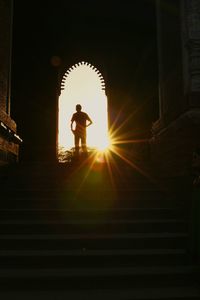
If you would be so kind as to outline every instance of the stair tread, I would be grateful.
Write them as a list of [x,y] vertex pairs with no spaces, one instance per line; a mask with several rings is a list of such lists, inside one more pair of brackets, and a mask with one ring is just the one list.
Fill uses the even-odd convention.
[[20,208],[0,208],[0,212],[49,212],[70,212],[68,213],[88,212],[101,213],[101,212],[105,213],[118,212],[124,211],[127,212],[131,211],[132,212],[141,212],[146,211],[144,212],[165,211],[182,211],[180,210],[184,208],[174,207],[146,207],[148,208],[139,207],[133,208],[135,207],[117,207],[101,208],[95,209],[97,208],[86,208],[82,207],[81,209],[60,208],[24,208],[26,209]]
[[179,254],[185,254],[187,253],[185,249],[127,249],[123,249],[93,250],[82,248],[84,249],[76,250],[23,250],[0,250],[0,257],[3,256],[81,256],[91,256],[110,256],[131,255],[135,256],[140,255],[144,256],[147,255],[161,255],[166,256],[164,255]]
[[181,287],[174,287],[168,286],[170,287],[145,288],[147,287],[138,288],[120,289],[118,286],[114,289],[108,289],[86,290],[82,289],[78,290],[50,291],[46,290],[38,291],[33,290],[20,292],[18,291],[0,292],[1,298],[5,300],[16,299],[27,300],[36,300],[34,299],[43,300],[56,300],[54,299],[64,300],[68,299],[73,300],[108,300],[112,299],[119,300],[167,300],[177,300],[181,299],[186,300],[200,300],[200,292],[199,288],[191,286]]
[[0,240],[7,239],[14,239],[12,240],[19,239],[24,239],[28,240],[37,239],[50,239],[54,240],[61,239],[68,239],[66,240],[75,239],[120,239],[147,238],[161,238],[184,237],[188,237],[188,233],[172,233],[165,232],[161,233],[134,233],[126,234],[128,233],[122,234],[98,234],[94,235],[80,234],[13,234],[1,234],[0,236]]
[[128,275],[126,276],[135,275],[161,275],[180,274],[198,272],[200,271],[200,267],[191,265],[192,266],[156,266],[142,267],[113,267],[107,268],[103,267],[83,268],[76,267],[64,268],[39,268],[35,269],[35,268],[24,269],[18,268],[11,269],[6,269],[0,268],[0,277],[22,277],[31,278],[35,277],[39,278],[48,277],[60,277],[64,276],[68,277],[95,276],[119,276]]
[[68,225],[79,224],[85,225],[83,224],[136,224],[155,223],[187,223],[187,220],[182,219],[140,219],[134,220],[128,219],[130,220],[124,219],[110,220],[106,219],[102,220],[94,219],[90,220],[86,219],[78,220],[68,220],[70,221],[65,220],[61,220],[57,219],[58,220],[50,220],[52,221],[46,220],[0,220],[0,224],[5,225],[11,224],[12,225],[23,225],[36,224],[40,225],[45,224],[64,224]]

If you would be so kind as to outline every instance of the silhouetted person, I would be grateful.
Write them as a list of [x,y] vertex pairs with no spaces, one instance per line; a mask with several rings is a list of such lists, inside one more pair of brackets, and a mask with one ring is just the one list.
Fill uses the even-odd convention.
[[[77,103],[76,108],[76,113],[74,113],[71,119],[71,129],[74,134],[75,150],[76,154],[80,153],[79,152],[79,144],[81,140],[81,145],[83,152],[87,153],[86,138],[86,127],[90,126],[92,124],[92,120],[90,118],[87,114],[87,113],[81,111],[82,109],[81,105]],[[75,129],[73,129],[73,124],[75,121]]]

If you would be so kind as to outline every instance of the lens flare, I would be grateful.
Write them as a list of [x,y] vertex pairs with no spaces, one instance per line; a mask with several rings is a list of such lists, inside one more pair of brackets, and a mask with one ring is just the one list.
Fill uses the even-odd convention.
[[[93,179],[91,175],[99,173],[99,177],[95,175],[95,180],[100,182],[100,190],[105,184],[105,180],[101,182],[105,169],[108,174],[109,180],[106,181],[107,187],[111,184],[113,190],[117,190],[116,185],[116,179],[122,179],[126,168],[131,168],[131,171],[134,170],[150,180],[152,183],[156,180],[143,168],[144,166],[138,162],[134,152],[134,145],[148,144],[148,140],[134,139],[132,130],[126,130],[126,125],[130,123],[136,111],[131,112],[122,121],[123,111],[123,107],[117,112],[108,132],[108,122],[107,99],[104,88],[104,81],[102,84],[102,75],[99,75],[99,71],[87,63],[83,62],[74,66],[67,71],[64,77],[63,89],[59,99],[59,116],[58,153],[58,157],[61,162],[66,153],[72,153],[71,150],[74,146],[74,138],[70,128],[71,117],[75,111],[76,104],[81,104],[82,110],[86,112],[92,120],[93,124],[87,128],[87,145],[90,150],[88,156],[79,160],[79,164],[75,166],[77,177],[80,178],[79,174],[82,167],[85,169],[81,174],[81,180],[78,190],[81,190],[85,183]],[[91,189],[92,184],[90,181],[89,188]],[[122,168],[121,162],[124,163]]]

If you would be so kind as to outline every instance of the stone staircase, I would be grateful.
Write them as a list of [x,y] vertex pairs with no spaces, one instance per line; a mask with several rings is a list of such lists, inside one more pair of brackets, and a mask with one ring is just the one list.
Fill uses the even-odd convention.
[[0,295],[2,300],[13,299],[63,299],[82,300],[99,299],[148,300],[152,299],[169,300],[181,299],[187,300],[200,299],[199,278],[199,267],[193,263],[190,254],[190,223],[188,203],[165,190],[150,176],[148,178],[133,170],[120,165],[119,174],[114,173],[111,179],[106,165],[97,164],[92,166],[75,164],[76,165],[24,164],[6,168],[1,170],[0,233]]

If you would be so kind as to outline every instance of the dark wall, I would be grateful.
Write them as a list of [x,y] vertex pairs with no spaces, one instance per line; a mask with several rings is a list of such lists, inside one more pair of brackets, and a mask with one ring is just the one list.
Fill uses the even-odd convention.
[[1,0],[0,3],[0,111],[2,111],[6,113],[9,113],[9,83],[10,77],[9,79],[10,65],[10,48],[11,36],[10,38],[11,33],[12,13],[12,2],[10,1],[5,1]]
[[182,41],[182,30],[183,30],[182,26],[181,5],[184,3],[180,0],[158,0],[158,30],[159,58],[160,64],[159,68],[160,78],[160,96],[162,104],[161,111],[162,109],[162,116],[166,126],[186,109],[186,101],[184,101],[183,72],[183,64]]
[[[24,141],[21,154],[22,159],[51,159],[55,153],[57,76],[60,71],[80,61],[85,60],[100,68],[105,77],[106,87],[109,103],[109,115],[111,123],[117,115],[122,110],[117,126],[129,116],[123,130],[128,131],[130,136],[150,137],[151,123],[158,118],[157,57],[155,2],[150,0],[132,1],[113,0],[107,1],[93,1],[89,0],[81,1],[32,1],[28,2],[17,0],[14,6],[13,54],[12,93],[12,112],[18,124],[18,131]],[[61,64],[58,68],[52,65],[50,58],[55,55],[61,58]]]

